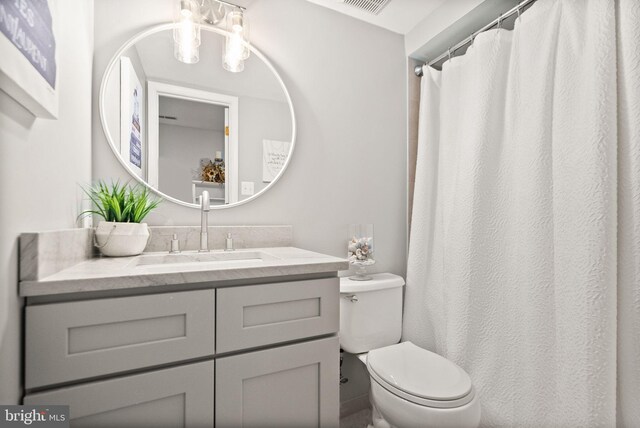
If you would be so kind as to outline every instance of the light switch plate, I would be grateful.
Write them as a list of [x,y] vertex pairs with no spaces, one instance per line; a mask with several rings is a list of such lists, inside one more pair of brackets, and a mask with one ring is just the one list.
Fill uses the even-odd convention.
[[254,182],[241,182],[241,194],[244,195],[253,195],[254,193]]

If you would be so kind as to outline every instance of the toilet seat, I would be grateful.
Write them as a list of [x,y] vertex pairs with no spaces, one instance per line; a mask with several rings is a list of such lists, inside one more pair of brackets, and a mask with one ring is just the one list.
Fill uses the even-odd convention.
[[367,357],[367,367],[372,379],[389,392],[408,401],[423,406],[438,408],[454,408],[463,406],[473,400],[475,392],[468,375],[461,367],[439,355],[421,348],[410,342],[404,342],[370,351]]

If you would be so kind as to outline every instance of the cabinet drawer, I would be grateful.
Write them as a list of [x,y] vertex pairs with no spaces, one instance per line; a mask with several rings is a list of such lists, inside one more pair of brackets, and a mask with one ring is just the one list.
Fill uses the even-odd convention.
[[31,306],[26,308],[26,352],[25,385],[27,389],[98,376],[214,354],[215,290],[202,290],[183,292]]
[[73,428],[88,427],[114,428],[125,427],[152,427],[156,428],[197,427],[214,427],[214,361],[192,364],[114,379],[84,384],[25,396],[24,405],[69,405],[71,424]]
[[339,327],[339,278],[328,278],[300,281],[225,288],[217,290],[217,324],[216,351],[220,353],[272,344],[337,332]]

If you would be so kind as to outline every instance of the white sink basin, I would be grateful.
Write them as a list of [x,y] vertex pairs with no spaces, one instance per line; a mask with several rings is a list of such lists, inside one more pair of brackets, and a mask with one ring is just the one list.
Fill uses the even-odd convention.
[[164,266],[174,264],[226,264],[233,263],[233,264],[250,262],[251,263],[260,263],[266,260],[275,260],[279,258],[261,251],[231,251],[227,252],[215,251],[211,252],[184,252],[177,254],[151,254],[138,256],[133,265],[136,266]]

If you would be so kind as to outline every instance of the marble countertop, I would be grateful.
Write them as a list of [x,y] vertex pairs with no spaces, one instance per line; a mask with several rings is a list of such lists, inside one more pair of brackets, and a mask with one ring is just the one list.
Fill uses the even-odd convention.
[[[241,258],[243,253],[262,253],[265,257],[257,259],[189,262],[185,263],[147,264],[154,258],[171,258],[167,252],[149,253],[134,257],[112,258],[98,257],[79,263],[38,280],[24,280],[20,282],[19,292],[22,297],[56,295],[68,293],[88,292],[139,288],[168,285],[189,284],[208,282],[242,280],[258,278],[325,273],[349,269],[348,260],[292,247],[274,247],[272,248],[251,248],[235,250],[234,254]],[[180,254],[197,256],[198,252],[186,251]],[[223,251],[217,250],[206,254],[226,253]]]

